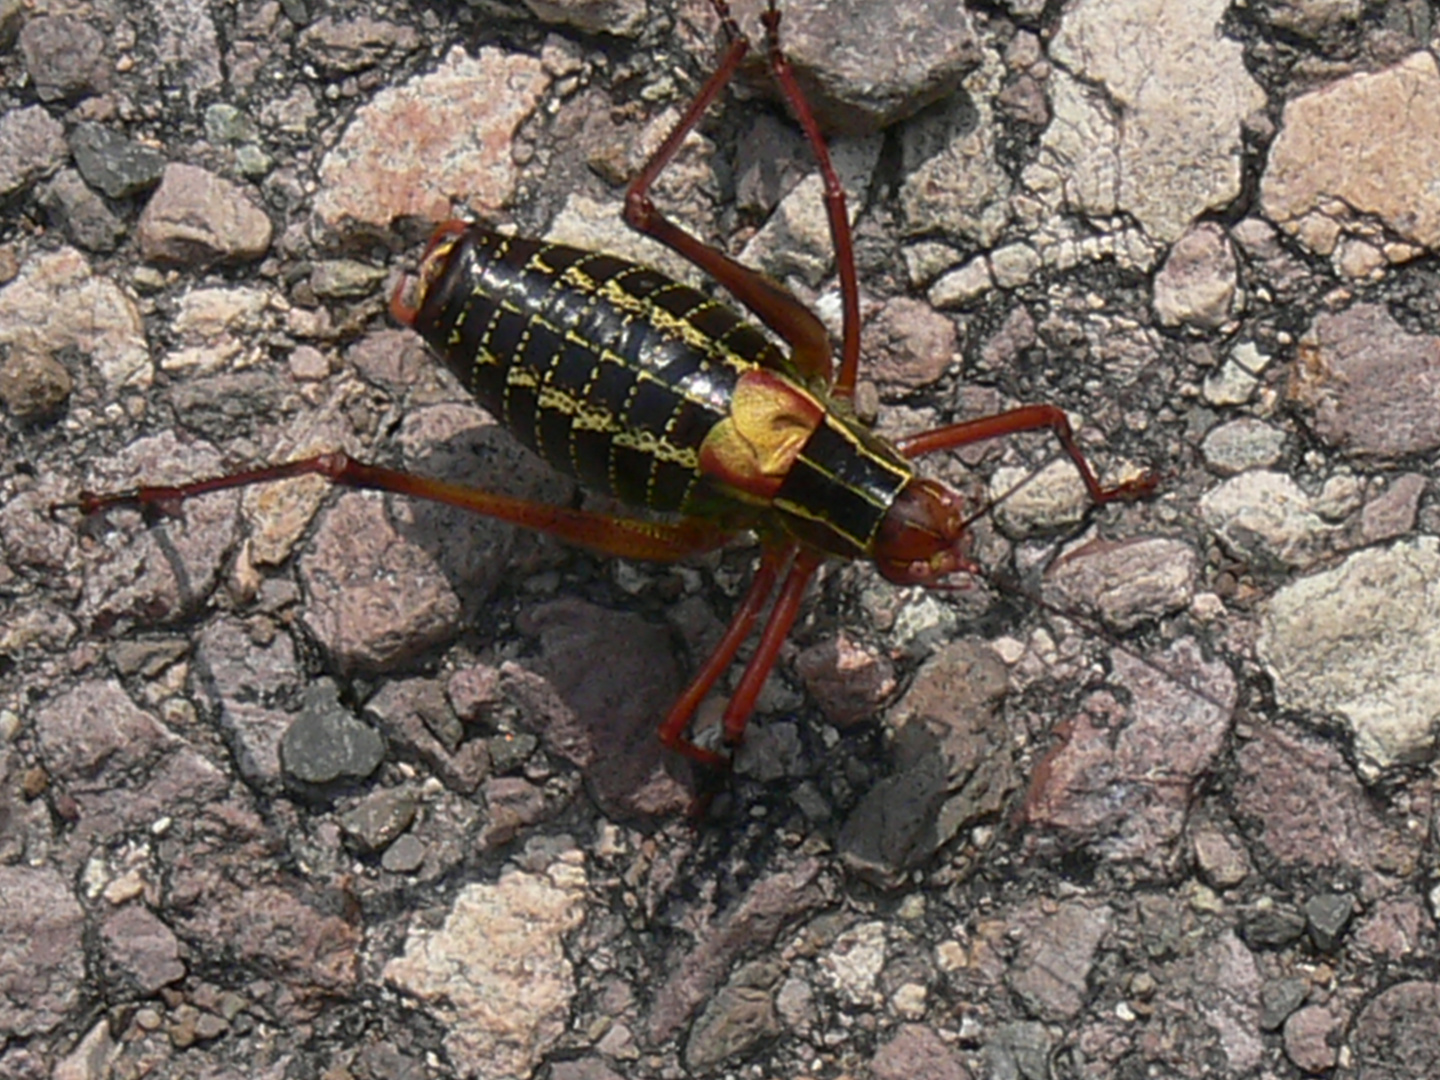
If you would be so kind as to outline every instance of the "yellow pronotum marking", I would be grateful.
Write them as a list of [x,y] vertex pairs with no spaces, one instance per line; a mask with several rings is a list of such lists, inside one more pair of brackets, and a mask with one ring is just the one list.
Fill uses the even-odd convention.
[[765,500],[777,492],[816,426],[824,421],[825,409],[816,398],[778,373],[756,368],[743,375],[736,385],[730,415],[713,427],[702,444],[700,460],[703,471],[746,495]]

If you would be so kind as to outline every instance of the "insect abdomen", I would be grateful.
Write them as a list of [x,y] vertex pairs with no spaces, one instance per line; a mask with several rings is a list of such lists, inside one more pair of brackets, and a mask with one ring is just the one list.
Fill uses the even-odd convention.
[[714,425],[728,414],[737,378],[760,365],[783,370],[787,362],[759,332],[726,307],[656,271],[613,256],[471,228],[458,237],[424,296],[414,325],[484,407],[548,462],[595,490],[652,510],[684,512],[712,496],[699,469],[699,447]]

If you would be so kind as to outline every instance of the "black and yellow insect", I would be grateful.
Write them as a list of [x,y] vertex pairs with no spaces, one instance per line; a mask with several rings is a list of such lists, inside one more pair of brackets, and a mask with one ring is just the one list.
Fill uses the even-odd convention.
[[1062,409],[1049,405],[1029,406],[888,442],[872,433],[851,408],[860,359],[858,288],[845,198],[820,131],[778,44],[779,14],[772,3],[763,15],[769,68],[820,164],[840,280],[844,322],[838,370],[825,328],[786,288],[687,234],[657,211],[648,195],[653,182],[738,69],[750,46],[722,0],[711,0],[729,41],[720,63],[674,130],[628,188],[625,217],[631,225],[681,254],[714,278],[791,348],[787,355],[755,326],[721,303],[648,267],[612,256],[503,234],[455,220],[438,227],[414,281],[398,287],[390,304],[395,318],[418,331],[476,398],[527,446],[592,489],[659,516],[623,516],[536,503],[375,467],[336,453],[188,484],[79,499],[87,513],[122,504],[170,505],[203,492],[311,472],[340,483],[417,495],[524,525],[609,554],[640,559],[676,559],[718,547],[746,530],[759,536],[763,552],[754,580],[718,646],[660,725],[661,741],[697,761],[715,765],[725,759],[684,737],[695,709],[734,659],[779,584],[759,642],[725,710],[723,737],[736,744],[794,620],[810,577],[825,558],[868,559],[896,583],[929,584],[974,567],[967,556],[969,510],[956,492],[915,472],[913,458],[983,439],[1042,428],[1055,432],[1097,503],[1140,497],[1154,489],[1153,475],[1104,488],[1079,450]]
[[609,255],[466,227],[444,237],[427,258],[437,265],[411,322],[472,394],[528,447],[593,490],[649,510],[709,518],[733,529],[770,527],[834,556],[874,558],[881,523],[915,473],[904,457],[805,381],[786,355],[731,308],[650,268]]

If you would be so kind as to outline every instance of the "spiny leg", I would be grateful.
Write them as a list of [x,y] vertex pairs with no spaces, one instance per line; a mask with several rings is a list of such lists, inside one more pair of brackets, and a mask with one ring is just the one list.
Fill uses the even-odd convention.
[[1152,472],[1108,488],[1103,486],[1076,441],[1070,424],[1063,410],[1054,405],[1030,405],[994,415],[961,422],[907,437],[896,442],[897,448],[905,457],[912,458],[996,437],[1048,429],[1056,436],[1066,454],[1074,463],[1093,501],[1098,504],[1138,499],[1152,494],[1158,483],[1158,475]]
[[[649,194],[654,182],[736,72],[750,47],[724,0],[710,0],[730,43],[720,62],[669,136],[631,183],[626,194],[626,221],[633,227],[670,247],[713,277],[792,347],[792,361],[808,375],[832,384],[832,359],[827,332],[819,320],[780,284],[698,241],[657,210]],[[660,737],[666,745],[705,765],[722,765],[726,759],[682,739],[690,717],[746,639],[777,579],[779,567],[795,556],[757,647],[724,713],[724,741],[729,745],[738,744],[760,693],[799,611],[806,585],[821,560],[817,553],[799,552],[794,544],[782,549],[768,549],[752,586],[721,642],[661,726]],[[852,396],[858,372],[860,319],[853,246],[844,194],[819,128],[778,42],[779,14],[772,1],[763,17],[769,66],[806,135],[819,166],[841,284],[843,316],[842,364],[831,389],[839,396]]]
[[771,0],[761,17],[765,30],[768,61],[774,77],[804,133],[819,167],[824,189],[823,197],[834,247],[842,301],[842,344],[840,369],[831,389],[834,396],[847,398],[853,396],[858,374],[860,354],[860,311],[853,241],[844,191],[834,167],[823,135],[779,42],[780,13]]
[[754,709],[760,693],[799,612],[806,586],[823,558],[819,553],[802,549],[797,555],[777,597],[754,654],[748,663],[738,685],[727,706],[723,719],[723,739],[728,746],[736,746],[741,742],[745,727]]
[[673,159],[686,138],[734,76],[750,47],[724,0],[711,0],[729,42],[720,62],[675,127],[627,187],[624,216],[629,226],[669,247],[717,281],[791,346],[793,363],[808,376],[830,384],[833,364],[828,334],[820,320],[778,282],[707,245],[665,217],[655,206],[649,192],[658,176]]
[[567,542],[619,557],[657,561],[673,561],[721,547],[733,533],[701,519],[689,518],[670,523],[603,514],[530,501],[359,462],[338,452],[174,486],[149,486],[111,494],[81,493],[74,504],[87,515],[127,506],[175,515],[183,501],[206,493],[306,475],[318,475],[342,486],[399,493],[438,502],[552,535]]
[[721,754],[699,747],[683,736],[694,713],[719,678],[730,666],[743,642],[748,638],[760,613],[774,588],[780,569],[793,557],[796,547],[792,544],[780,547],[767,547],[748,591],[715,649],[668,713],[658,732],[661,743],[701,764],[716,768],[726,767],[727,759]]

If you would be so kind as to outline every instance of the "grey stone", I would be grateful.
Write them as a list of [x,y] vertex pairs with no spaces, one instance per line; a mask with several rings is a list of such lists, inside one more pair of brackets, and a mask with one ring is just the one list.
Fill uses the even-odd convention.
[[47,354],[14,349],[6,359],[0,361],[0,402],[15,418],[24,422],[40,421],[53,416],[66,402],[74,386],[74,380],[63,365]]
[[774,963],[758,962],[743,966],[706,1006],[692,1028],[684,1050],[686,1065],[698,1071],[706,1071],[726,1060],[744,1053],[781,1032],[771,987],[775,976]]
[[1285,443],[1285,434],[1282,429],[1260,420],[1251,418],[1240,418],[1218,425],[1207,432],[1201,448],[1208,466],[1222,475],[1232,475],[1252,469],[1269,468],[1279,462]]
[[372,728],[360,722],[338,702],[335,685],[326,679],[308,687],[299,716],[287,730],[280,744],[281,760],[287,775],[304,783],[317,784],[365,779],[378,767],[385,755],[385,740]]
[[1038,1018],[1053,1022],[1074,1018],[1083,1007],[1087,996],[1087,982],[1099,945],[1113,924],[1115,914],[1106,907],[1072,901],[1061,904],[1053,914],[1046,914],[1033,907],[1022,912],[1016,920],[1012,932],[1021,941],[1019,954],[1006,977],[1006,983]]
[[1356,901],[1352,895],[1344,893],[1325,893],[1310,898],[1303,904],[1309,935],[1316,948],[1323,952],[1333,952],[1355,908]]
[[[1025,183],[1044,199],[1057,201],[1097,219],[1128,211],[1151,237],[1163,242],[1175,241],[1207,209],[1224,207],[1241,193],[1241,121],[1266,105],[1263,91],[1245,69],[1240,44],[1216,32],[1228,0],[1165,6],[1166,18],[1136,18],[1131,7],[1093,0],[1068,6],[1050,46],[1050,57],[1060,66],[1049,82],[1054,118],[1044,134],[1037,162],[1025,171]],[[1185,101],[1189,106],[1177,114],[1174,102]]]
[[[118,395],[124,390],[140,390],[152,384],[154,368],[140,310],[131,296],[110,279],[93,273],[87,260],[76,249],[63,247],[54,251],[35,251],[24,263],[18,277],[0,289],[0,345],[58,356],[69,350],[86,358],[85,370],[95,373],[108,394]],[[131,458],[139,447],[133,446],[119,456],[122,462]],[[0,116],[0,129],[8,118]]]
[[23,108],[13,108],[0,115],[0,197],[12,196],[60,168],[65,158],[64,128],[40,105]]
[[1239,929],[1240,934],[1245,943],[1253,949],[1280,949],[1297,940],[1306,930],[1306,916],[1298,909],[1282,904],[1264,904],[1256,907],[1243,915]]
[[1289,394],[1313,412],[1316,431],[1327,443],[1347,454],[1387,457],[1426,453],[1440,446],[1440,377],[1440,337],[1411,333],[1395,321],[1382,304],[1358,304],[1338,313],[1320,312],[1308,332],[1289,378]]
[[1288,1017],[1282,1027],[1286,1056],[1308,1075],[1322,1073],[1336,1066],[1339,1041],[1349,1017],[1344,1015],[1335,1001],[1326,1005],[1314,1005],[1301,1008]]
[[[784,45],[805,94],[827,128],[851,135],[875,132],[913,114],[953,91],[965,74],[981,61],[981,48],[974,19],[968,10],[934,0],[908,0],[878,5],[859,0],[820,5],[793,5],[785,9],[781,29]],[[760,3],[744,0],[731,6],[748,32],[757,32]]]
[[1278,1031],[1289,1016],[1305,1002],[1309,991],[1308,983],[1301,977],[1288,977],[1268,981],[1262,986],[1261,993],[1262,1012],[1260,1022],[1261,1029],[1265,1031]]
[[419,44],[418,33],[410,26],[378,19],[362,14],[344,19],[326,14],[307,26],[300,36],[298,44],[303,54],[326,72],[348,74],[374,66],[392,53],[401,54],[411,51]]
[[971,1074],[965,1067],[956,1049],[949,1045],[933,1030],[922,1025],[908,1024],[899,1027],[893,1036],[880,1046],[871,1062],[871,1073],[875,1080],[970,1080]]
[[1061,607],[1096,613],[1104,624],[1120,631],[1186,608],[1193,596],[1200,560],[1192,547],[1183,541],[1159,537],[1143,537],[1123,542],[1088,540],[1068,549],[1045,571],[1046,600]]
[[[465,1074],[528,1075],[565,1032],[576,987],[574,969],[563,948],[565,936],[578,927],[584,918],[585,872],[578,857],[553,864],[545,876],[510,870],[494,884],[468,884],[449,906],[443,925],[434,931],[413,927],[402,954],[385,964],[385,981],[412,997],[443,1021],[444,1043],[453,1065]],[[496,1002],[509,1003],[507,1008],[495,1009]]]
[[1186,325],[1203,330],[1217,329],[1232,317],[1238,288],[1236,259],[1224,231],[1217,225],[1206,222],[1191,228],[1172,247],[1154,282],[1154,306],[1161,324],[1168,326]]
[[656,1042],[670,1038],[696,1007],[711,997],[737,958],[772,947],[784,924],[822,905],[829,890],[820,877],[820,863],[809,858],[761,879],[734,905],[709,926],[695,946],[672,972],[656,996],[648,1021],[648,1036]]
[[526,6],[539,18],[547,22],[569,25],[590,34],[606,33],[618,36],[633,37],[639,34],[648,22],[648,10],[643,0],[525,0]]
[[1013,1022],[999,1026],[985,1045],[985,1055],[989,1069],[990,1080],[1047,1080],[1051,1074],[1049,1064],[1053,1050],[1053,1040],[1045,1025],[1034,1022]]
[[281,778],[281,743],[295,719],[293,708],[304,692],[304,679],[290,637],[279,633],[265,643],[257,642],[244,624],[231,616],[213,620],[197,637],[195,660],[191,673],[195,699],[201,713],[211,719],[227,741],[241,775],[250,782],[276,792]]
[[104,37],[89,21],[67,15],[40,15],[30,19],[20,31],[18,45],[37,95],[42,101],[53,102],[76,99],[102,91],[108,87],[111,70]]
[[[1432,55],[1422,49],[1382,71],[1361,71],[1286,102],[1279,133],[1270,148],[1260,190],[1261,204],[1266,216],[1320,255],[1330,255],[1342,230],[1366,235],[1366,220],[1377,219],[1402,238],[1429,248],[1440,243],[1440,194],[1433,189],[1431,164],[1440,152],[1440,112],[1430,104],[1440,100],[1440,72]],[[1328,151],[1337,145],[1348,148],[1342,155]]]
[[509,200],[519,173],[510,148],[515,131],[535,109],[551,81],[539,59],[486,46],[472,58],[459,45],[444,57],[439,67],[379,93],[357,110],[338,143],[326,153],[320,167],[320,188],[314,210],[326,227],[334,231],[389,229],[393,217],[444,218],[453,200],[463,200],[478,211],[496,211]]
[[164,155],[152,148],[132,141],[110,127],[93,122],[81,122],[68,133],[68,142],[79,172],[86,182],[113,199],[129,198],[152,188],[160,182],[166,163]]
[[169,927],[141,904],[131,902],[106,917],[101,930],[101,939],[104,944],[107,958],[143,996],[150,996],[160,989],[185,977],[187,969],[180,959],[180,943]]
[[1367,1080],[1393,1080],[1436,1075],[1440,1068],[1440,983],[1421,980],[1407,980],[1391,986],[1369,1001],[1357,1016],[1349,1037],[1349,1048],[1355,1059],[1364,1062]]
[[160,183],[142,211],[136,231],[145,258],[153,262],[183,266],[206,265],[218,262],[244,262],[260,258],[268,250],[274,229],[268,217],[241,186],[194,166],[174,162],[165,167]]
[[67,169],[60,172],[47,186],[42,197],[50,213],[64,228],[72,240],[81,247],[91,251],[102,253],[115,251],[125,233],[125,225],[82,180],[77,172]]
[[388,847],[414,820],[418,802],[414,793],[405,788],[384,788],[369,793],[340,818],[341,827],[366,850],[375,851]]
[[1400,763],[1428,760],[1434,745],[1433,702],[1436,689],[1432,673],[1440,670],[1440,594],[1433,585],[1440,570],[1440,542],[1431,536],[1355,553],[1334,568],[1301,579],[1281,590],[1265,604],[1257,651],[1271,672],[1282,706],[1342,716],[1353,733],[1362,771],[1371,777]]
[[381,865],[388,872],[398,874],[414,873],[420,869],[424,862],[427,852],[425,844],[414,836],[407,834],[399,837],[386,848],[381,858]]

